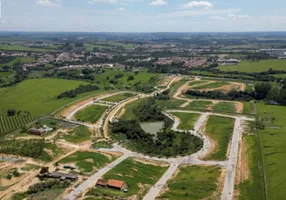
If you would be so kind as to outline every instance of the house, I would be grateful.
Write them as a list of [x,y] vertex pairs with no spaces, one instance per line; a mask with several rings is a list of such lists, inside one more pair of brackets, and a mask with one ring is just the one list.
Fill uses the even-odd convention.
[[46,133],[46,130],[42,129],[43,128],[38,129],[34,128],[32,128],[28,130],[28,133],[35,135],[42,135]]
[[112,188],[114,189],[127,191],[127,185],[124,181],[116,180],[107,180],[99,179],[96,184],[98,186]]

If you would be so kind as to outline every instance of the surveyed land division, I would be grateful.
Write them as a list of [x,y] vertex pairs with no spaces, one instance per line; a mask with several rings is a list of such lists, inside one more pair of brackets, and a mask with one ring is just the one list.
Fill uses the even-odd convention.
[[[284,181],[286,177],[284,164],[286,94],[286,62],[280,49],[281,37],[273,35],[263,39],[255,35],[203,35],[197,36],[169,34],[133,35],[102,34],[96,35],[75,33],[71,35],[31,34],[25,35],[7,35],[0,38],[0,199],[20,200],[24,199],[59,200],[101,200],[105,199],[138,200],[284,200],[286,194]],[[242,45],[247,40],[250,44]],[[266,48],[256,49],[261,46]]]

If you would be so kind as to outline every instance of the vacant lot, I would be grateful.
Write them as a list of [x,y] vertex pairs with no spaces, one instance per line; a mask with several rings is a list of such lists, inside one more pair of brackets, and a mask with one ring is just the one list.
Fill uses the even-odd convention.
[[134,111],[138,108],[139,104],[145,101],[147,101],[147,99],[143,98],[144,99],[139,99],[131,103],[126,105],[124,115],[123,114],[122,119],[127,120],[136,119],[138,117]]
[[214,83],[210,83],[208,84],[195,87],[191,88],[194,89],[198,89],[196,90],[203,89],[210,89],[217,88],[230,84],[227,82],[212,82]]
[[267,179],[268,195],[269,199],[284,199],[286,195],[286,181],[285,183],[286,176],[286,172],[285,168],[286,164],[286,150],[285,152],[286,136],[285,134],[286,130],[286,114],[286,107],[280,106],[273,106],[261,104],[257,104],[258,114],[262,119],[265,125],[265,129],[260,131],[261,138],[263,151],[264,161]]
[[75,115],[76,120],[84,122],[96,123],[107,109],[109,108],[108,106],[96,105],[91,105],[77,112]]
[[115,102],[119,102],[130,97],[134,96],[134,94],[130,93],[123,93],[116,95],[103,99],[103,101]]
[[213,104],[212,103],[211,101],[193,101],[185,108],[198,109],[206,109]]
[[166,171],[167,167],[163,167],[150,164],[146,164],[132,159],[127,159],[118,165],[106,174],[104,175],[103,179],[112,179],[121,180],[126,182],[128,186],[128,192],[126,193],[117,190],[98,187],[93,188],[87,195],[93,195],[97,197],[104,197],[108,199],[114,199],[126,197],[129,197],[133,195],[137,195],[141,199],[148,191],[150,187],[156,183],[163,174]]
[[217,116],[210,116],[207,122],[206,129],[205,127],[205,132],[211,139],[214,142],[215,146],[214,150],[205,158],[208,160],[225,160],[227,157],[227,151],[229,144],[231,136],[232,136],[234,124],[234,119]]
[[75,128],[67,133],[64,137],[65,140],[72,143],[76,143],[76,144],[84,142],[90,140],[90,138],[92,134],[91,132],[87,127],[83,126],[79,126]]
[[64,105],[91,93],[86,93],[79,95],[75,98],[57,99],[57,95],[65,91],[69,90],[74,89],[80,85],[88,84],[87,82],[79,81],[68,80],[48,78],[46,79],[39,79],[27,80],[20,83],[3,92],[0,97],[0,109],[14,109],[24,111],[29,111],[34,116],[41,116],[46,115],[54,111],[60,107]]
[[103,167],[107,164],[111,162],[117,158],[114,156],[106,156],[106,155],[94,152],[84,151],[77,151],[77,152],[59,161],[60,164],[75,164],[78,169],[83,173],[91,173]]
[[259,72],[268,71],[269,69],[278,70],[286,70],[286,60],[261,60],[263,61],[254,62],[244,61],[239,64],[235,66],[221,66],[217,68],[221,70],[222,71],[235,71],[252,73],[255,72]]
[[243,114],[252,114],[250,115],[255,114],[255,106],[253,102],[244,102],[243,105]]
[[196,113],[181,113],[177,112],[179,113],[173,113],[171,114],[179,118],[180,119],[180,123],[178,127],[178,129],[185,130],[192,130],[194,129],[194,125],[195,123],[198,119],[200,115]]
[[187,101],[181,100],[157,100],[156,103],[161,107],[164,109],[173,108],[179,108]]
[[213,194],[218,191],[218,179],[221,173],[221,168],[213,166],[209,167],[201,166],[185,166],[180,168],[180,170],[176,177],[168,181],[167,186],[167,192],[162,194],[162,195],[156,199],[164,199],[166,198],[170,200],[188,200],[209,199],[216,199],[219,197]]
[[214,106],[214,111],[222,112],[227,113],[236,113],[236,108],[234,103],[230,102],[220,102]]

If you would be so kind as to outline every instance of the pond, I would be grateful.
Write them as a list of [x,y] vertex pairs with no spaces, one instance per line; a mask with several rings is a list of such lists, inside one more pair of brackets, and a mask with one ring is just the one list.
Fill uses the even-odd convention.
[[153,135],[157,135],[155,134],[160,131],[164,126],[164,122],[143,122],[141,123],[140,124],[141,128],[147,133],[149,133]]

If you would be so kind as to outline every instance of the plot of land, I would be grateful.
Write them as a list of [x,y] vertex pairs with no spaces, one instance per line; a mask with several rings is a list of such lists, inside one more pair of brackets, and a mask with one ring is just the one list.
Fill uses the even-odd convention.
[[214,147],[213,152],[212,152],[205,158],[208,160],[225,160],[227,157],[227,151],[229,144],[231,136],[232,136],[234,124],[234,119],[217,116],[210,116],[208,120],[206,125],[205,132],[210,138],[213,142],[214,143]]
[[109,108],[108,106],[96,105],[90,105],[76,113],[75,116],[76,120],[79,121],[85,122],[96,123],[107,109]]
[[286,130],[286,114],[286,106],[274,106],[261,104],[257,104],[258,113],[259,117],[263,118],[265,126],[265,130],[259,130],[261,136],[265,168],[267,181],[268,193],[268,199],[284,199],[286,195],[286,181],[285,183],[286,176],[286,172],[285,168],[286,164],[286,150],[285,152],[286,136],[285,134]]
[[106,174],[104,175],[103,179],[111,179],[120,180],[126,182],[128,186],[128,192],[126,193],[117,190],[99,187],[96,187],[90,190],[90,192],[86,195],[91,195],[102,198],[107,198],[114,199],[118,198],[129,197],[135,194],[140,199],[146,194],[151,186],[155,184],[167,169],[167,166],[163,167],[155,165],[140,162],[133,159],[127,159],[118,165]]
[[90,140],[90,138],[92,134],[90,130],[87,127],[83,126],[79,126],[70,131],[65,135],[64,134],[64,139],[69,142],[79,144],[77,143],[82,143],[86,141]]
[[243,105],[244,105],[243,108],[243,113],[246,114],[255,114],[255,106],[253,102],[244,102]]
[[230,102],[220,102],[214,106],[214,111],[222,112],[227,113],[236,113],[236,107],[234,103]]
[[5,91],[3,95],[0,96],[0,108],[5,110],[11,108],[18,110],[25,111],[30,111],[32,116],[43,116],[48,114],[54,111],[60,107],[78,99],[82,97],[90,94],[91,93],[86,93],[79,95],[75,98],[56,99],[56,97],[61,93],[68,90],[74,89],[80,85],[88,84],[87,82],[70,80],[56,79],[50,78],[52,79],[46,78],[48,79],[38,79],[26,80],[20,83]]
[[125,120],[126,120],[136,119],[137,117],[135,112],[134,114],[134,110],[136,110],[138,108],[139,104],[147,100],[145,99],[139,99],[131,103],[126,105],[124,114],[121,118]]
[[187,102],[183,100],[157,100],[156,103],[164,109],[173,108],[179,108],[185,103]]
[[206,109],[210,106],[212,105],[212,101],[193,101],[185,108],[197,109],[195,108],[200,109]]
[[259,72],[268,71],[269,69],[278,70],[286,70],[286,60],[260,60],[262,61],[254,62],[244,61],[239,64],[235,66],[221,66],[217,68],[223,71],[235,71],[252,73],[255,72]]
[[208,81],[202,80],[196,80],[198,81],[193,81],[189,83],[189,86],[193,86],[198,84],[207,83],[208,83]]
[[178,129],[185,130],[190,130],[194,129],[194,125],[195,123],[198,119],[200,115],[196,113],[181,113],[177,112],[179,113],[173,113],[171,114],[179,118],[180,119],[180,123],[178,127]]
[[192,89],[198,89],[196,90],[205,89],[210,89],[217,88],[230,84],[227,82],[215,82],[211,83],[195,87],[192,87]]
[[199,166],[185,166],[180,168],[180,170],[176,177],[168,181],[167,186],[168,190],[156,199],[160,199],[179,200],[188,200],[209,199],[219,199],[219,195],[214,193],[218,193],[218,180],[221,173],[221,169],[217,167],[213,166],[209,167]]
[[134,94],[130,93],[123,93],[116,95],[103,99],[103,101],[115,102],[119,102],[130,97],[134,96]]
[[108,156],[100,153],[85,151],[77,151],[77,152],[59,161],[60,164],[75,164],[76,167],[79,168],[80,172],[85,173],[91,173],[103,167],[107,164],[111,162],[116,159],[116,157],[112,155],[110,155]]

